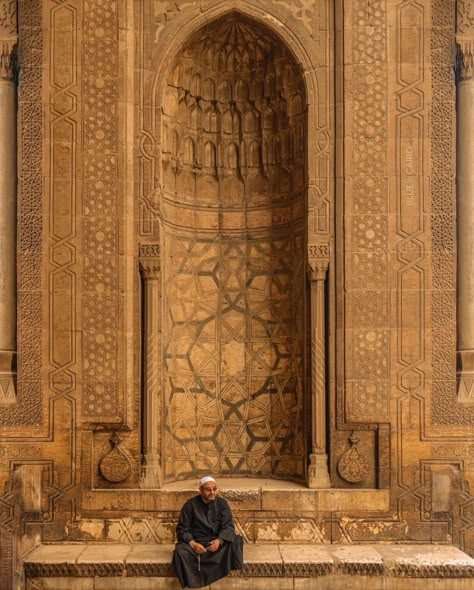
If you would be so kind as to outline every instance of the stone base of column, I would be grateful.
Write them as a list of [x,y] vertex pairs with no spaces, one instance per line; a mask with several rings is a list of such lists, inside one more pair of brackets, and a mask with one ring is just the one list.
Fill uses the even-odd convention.
[[140,485],[141,488],[161,488],[161,467],[159,455],[151,453],[143,455],[143,460],[141,468]]
[[470,403],[474,404],[474,350],[465,350],[461,351],[457,351],[457,383],[458,401],[461,403]]
[[17,403],[16,394],[16,351],[0,350],[0,406],[11,405]]
[[328,458],[326,453],[322,452],[318,452],[310,454],[310,463],[308,467],[308,487],[311,489],[326,489],[331,487],[331,486],[328,468]]

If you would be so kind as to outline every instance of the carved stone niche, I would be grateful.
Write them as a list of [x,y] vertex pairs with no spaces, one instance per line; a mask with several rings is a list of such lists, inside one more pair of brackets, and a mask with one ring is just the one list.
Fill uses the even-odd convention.
[[217,19],[195,33],[178,52],[170,68],[161,116],[161,164],[162,200],[161,204],[162,274],[163,417],[161,450],[163,482],[189,478],[203,472],[305,480],[310,434],[305,431],[304,416],[312,404],[306,366],[308,359],[306,280],[306,169],[307,101],[302,73],[289,49],[268,29],[236,12]]

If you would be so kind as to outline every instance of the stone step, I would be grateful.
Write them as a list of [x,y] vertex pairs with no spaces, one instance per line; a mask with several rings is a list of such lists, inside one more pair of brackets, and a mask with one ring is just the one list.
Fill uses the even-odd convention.
[[[454,546],[440,545],[387,544],[379,545],[309,545],[291,544],[257,545],[246,544],[244,548],[244,571],[232,572],[231,576],[212,585],[212,589],[251,589],[308,590],[313,588],[334,590],[346,588],[366,590],[396,588],[432,588],[436,579],[436,589],[461,590],[474,588],[474,560]],[[179,586],[170,569],[173,545],[82,543],[39,544],[23,561],[27,589],[58,590],[177,590]]]

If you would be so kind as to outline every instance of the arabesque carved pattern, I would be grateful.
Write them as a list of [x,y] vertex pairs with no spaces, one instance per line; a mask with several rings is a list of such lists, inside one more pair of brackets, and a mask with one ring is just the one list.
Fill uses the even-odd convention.
[[[432,61],[432,97],[430,123],[431,162],[431,181],[432,281],[432,389],[431,420],[434,425],[464,425],[469,427],[474,422],[474,408],[466,404],[458,404],[456,400],[455,356],[456,348],[456,329],[455,252],[456,248],[455,219],[455,185],[456,171],[454,155],[456,147],[455,126],[455,80],[453,65],[453,41],[455,37],[456,2],[450,0],[433,0],[432,19],[433,32],[431,41]],[[467,29],[463,22],[468,22],[470,18],[460,18],[460,9],[467,15],[472,15],[471,2],[458,2],[458,32],[466,33]]]
[[[352,54],[352,75],[348,89],[351,97],[353,146],[351,150],[353,179],[349,222],[350,228],[347,234],[347,249],[350,253],[346,259],[350,288],[347,294],[347,305],[350,312],[350,319],[352,340],[347,357],[346,379],[350,381],[346,390],[346,408],[348,419],[371,420],[388,416],[388,326],[382,319],[388,320],[388,282],[387,259],[388,242],[387,213],[387,82],[386,61],[387,54],[386,29],[386,1],[379,0],[370,3],[360,0],[356,0],[352,8],[353,19]],[[367,332],[368,309],[378,309],[378,323]]]
[[17,0],[0,0],[0,40],[9,37],[17,35]]
[[[18,214],[17,305],[18,321],[17,336],[19,365],[18,369],[17,404],[0,409],[0,421],[7,432],[8,427],[39,426],[42,421],[42,380],[43,302],[42,265],[44,246],[42,241],[43,219],[39,212],[43,211],[42,161],[44,121],[42,99],[42,81],[43,29],[41,17],[41,2],[37,0],[19,0],[19,25],[23,41],[22,54],[22,74],[18,87],[18,130],[22,140],[19,146],[18,175]],[[13,21],[8,16],[12,8],[11,2],[3,3],[3,17],[10,35],[13,31]]]
[[474,4],[473,0],[456,0],[457,10],[457,17],[456,22],[457,34],[468,35],[474,35]]
[[83,413],[90,420],[106,422],[122,415],[120,402],[117,370],[119,317],[118,298],[118,205],[117,200],[118,134],[117,106],[119,93],[118,80],[119,73],[118,50],[118,9],[117,2],[84,1],[82,71],[83,123],[83,247],[84,254],[83,290],[87,295],[82,298],[84,379],[83,388]]

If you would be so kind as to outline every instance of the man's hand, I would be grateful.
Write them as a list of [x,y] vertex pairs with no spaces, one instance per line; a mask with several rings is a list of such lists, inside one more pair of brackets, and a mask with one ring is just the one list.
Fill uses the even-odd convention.
[[206,553],[207,549],[201,544],[193,540],[192,540],[188,542],[190,543],[189,544],[194,551],[199,554]]
[[216,538],[208,544],[206,549],[211,552],[214,552],[218,550],[220,546],[220,539],[218,538]]

